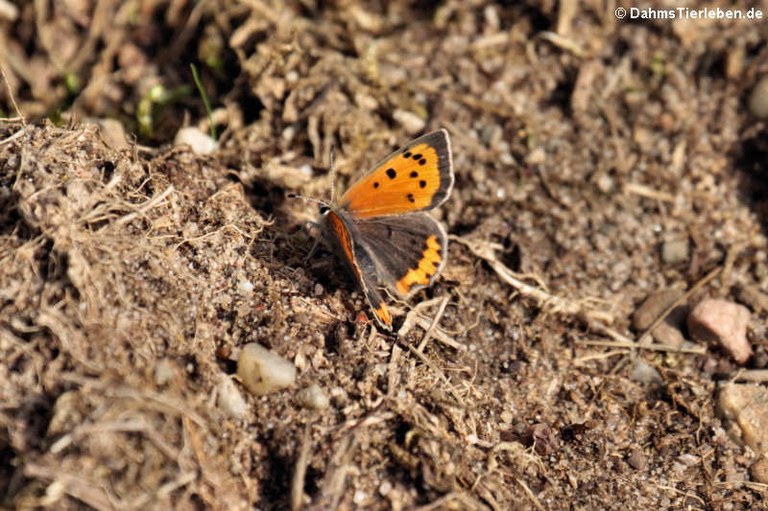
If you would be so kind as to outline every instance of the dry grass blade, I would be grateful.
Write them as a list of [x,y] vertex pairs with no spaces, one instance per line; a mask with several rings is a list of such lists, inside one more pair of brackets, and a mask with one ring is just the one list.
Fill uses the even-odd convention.
[[41,498],[37,503],[28,502],[29,507],[47,507],[55,505],[62,495],[66,494],[97,510],[108,510],[112,511],[126,507],[117,496],[110,493],[107,488],[104,488],[79,474],[72,474],[52,467],[34,463],[26,463],[24,467],[24,476],[31,478],[36,478],[51,481],[46,496]]
[[613,323],[614,319],[613,315],[605,311],[596,310],[588,306],[591,300],[584,300],[577,302],[571,301],[551,294],[538,288],[529,285],[517,278],[516,274],[505,265],[496,257],[495,252],[499,247],[489,243],[472,241],[456,236],[450,236],[451,239],[467,246],[474,255],[486,261],[502,280],[517,290],[522,296],[534,300],[539,306],[556,314],[587,318],[588,322],[597,321],[607,324]]
[[483,511],[491,509],[486,505],[469,494],[462,492],[450,492],[428,504],[415,508],[415,511],[436,511],[450,509],[459,509],[471,511]]
[[[448,302],[448,297],[439,297],[419,303],[408,312],[402,326],[397,333],[398,338],[402,338],[416,325],[424,329],[425,335],[421,342],[424,343],[431,337],[445,345],[460,351],[466,351],[468,347],[459,343],[443,331],[438,327],[439,321],[443,314]],[[437,314],[431,319],[430,319],[421,314],[423,310],[436,304],[440,304]]]
[[9,96],[10,101],[13,107],[17,114],[17,117],[12,119],[4,119],[7,121],[20,121],[22,124],[22,126],[26,126],[26,120],[17,103],[11,87],[8,80],[4,67],[0,64],[0,76],[2,76],[4,84],[6,85]]
[[598,346],[615,348],[638,349],[650,351],[667,352],[687,354],[706,355],[706,347],[686,348],[656,344],[640,344],[635,341],[630,340],[624,341],[606,341],[576,340],[575,343],[590,346]]
[[310,426],[306,425],[302,436],[299,453],[298,457],[295,464],[293,476],[291,484],[291,494],[290,503],[291,511],[299,511],[303,508],[305,482],[307,467],[309,463],[310,457],[311,438],[310,433]]

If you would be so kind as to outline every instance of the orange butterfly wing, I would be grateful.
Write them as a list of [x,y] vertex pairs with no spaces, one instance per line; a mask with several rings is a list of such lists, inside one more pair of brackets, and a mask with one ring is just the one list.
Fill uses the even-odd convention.
[[418,138],[387,157],[348,189],[339,202],[339,207],[345,209],[354,217],[360,219],[383,216],[398,215],[432,209],[444,202],[450,193],[454,181],[449,138],[446,130],[442,129]]

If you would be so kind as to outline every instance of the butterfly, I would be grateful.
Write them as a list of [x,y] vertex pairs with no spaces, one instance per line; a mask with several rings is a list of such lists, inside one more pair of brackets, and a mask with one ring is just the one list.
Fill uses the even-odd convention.
[[454,181],[450,141],[448,133],[444,128],[411,141],[385,158],[351,185],[341,197],[320,208],[322,229],[326,238],[336,250],[361,289],[379,325],[386,330],[392,330],[392,317],[382,294],[383,287],[401,298],[407,298],[417,290],[432,284],[445,265],[447,253],[447,234],[441,224],[425,212],[440,206],[449,197]]

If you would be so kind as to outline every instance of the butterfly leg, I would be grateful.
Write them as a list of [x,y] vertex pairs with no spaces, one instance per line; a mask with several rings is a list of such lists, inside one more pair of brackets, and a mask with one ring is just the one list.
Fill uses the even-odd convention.
[[[303,264],[307,265],[314,255],[318,247],[322,241],[322,235],[318,236],[315,236],[313,243],[308,253],[303,259]],[[310,229],[314,228],[316,230],[321,231],[322,227],[320,223],[314,222],[308,222]]]

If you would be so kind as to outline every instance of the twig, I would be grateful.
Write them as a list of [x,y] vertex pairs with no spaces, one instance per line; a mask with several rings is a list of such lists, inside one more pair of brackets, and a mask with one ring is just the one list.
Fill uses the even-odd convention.
[[540,33],[540,37],[545,40],[562,49],[569,51],[577,57],[584,58],[586,54],[577,43],[570,39],[557,34],[553,32],[546,31]]
[[303,432],[299,454],[296,463],[292,480],[290,501],[291,511],[299,511],[303,508],[304,490],[306,472],[309,461],[310,447],[311,443],[310,426],[306,425]]
[[415,318],[420,312],[420,311],[440,302],[441,298],[440,297],[420,302],[417,304],[407,313],[402,325],[397,333],[398,338],[406,335],[414,325]]
[[761,383],[768,382],[768,369],[756,369],[754,370],[740,370],[732,373],[728,380],[732,382],[748,382]]
[[[409,311],[400,329],[398,330],[397,335],[400,338],[404,337],[414,325],[421,327],[438,341],[454,349],[462,351],[466,351],[467,347],[459,343],[440,329],[432,326],[433,321],[423,317],[420,313],[422,309],[429,307],[444,300],[444,298],[440,297],[419,303],[413,309]],[[441,313],[436,316],[438,322],[440,317]]]
[[675,197],[671,194],[655,190],[645,185],[634,183],[627,183],[624,187],[624,193],[631,193],[643,197],[669,203],[675,203]]
[[6,85],[11,103],[17,113],[17,117],[21,122],[23,126],[26,126],[26,120],[17,103],[10,84],[3,66],[0,66],[0,73]]
[[526,484],[520,479],[516,479],[516,482],[520,485],[524,492],[528,495],[529,499],[533,502],[534,506],[540,511],[544,511],[544,508],[541,503]]
[[[457,509],[480,510],[490,509],[489,507],[469,494],[457,492],[453,492],[445,494],[432,502],[414,509],[417,511],[430,511],[446,509]],[[449,504],[454,502],[462,505],[459,506],[451,506]]]
[[668,352],[694,354],[702,355],[706,354],[706,347],[688,348],[680,348],[668,345],[654,344],[646,344],[642,345],[632,341],[610,341],[588,340],[575,340],[574,342],[578,344],[593,346],[600,346],[617,348],[636,349],[641,349],[653,351]]
[[129,433],[143,433],[158,449],[162,453],[171,460],[177,460],[179,456],[178,450],[166,442],[160,434],[154,429],[143,419],[130,419],[121,421],[109,421],[99,422],[92,424],[82,424],[78,426],[70,433],[65,435],[51,445],[49,452],[56,455],[74,442],[79,440],[87,435],[93,434],[98,435],[108,432]]
[[596,353],[579,357],[574,359],[574,364],[578,365],[594,360],[602,360],[610,358],[619,355],[623,356],[627,354],[624,348],[619,349],[606,352]]
[[[467,346],[459,343],[440,329],[438,328],[433,330],[432,335],[435,340],[458,351],[467,351]],[[418,325],[426,331],[431,327],[431,321],[427,318],[418,315],[414,320]]]
[[399,363],[402,354],[402,350],[397,343],[392,343],[392,352],[389,363],[388,374],[387,394],[389,397],[393,397],[397,384],[397,379]]
[[417,349],[423,353],[425,347],[427,343],[431,337],[435,329],[439,323],[443,315],[449,300],[448,296],[444,296],[441,301],[437,312],[432,320],[431,324],[427,329]]
[[183,417],[186,417],[197,425],[202,428],[206,427],[207,422],[202,416],[190,409],[187,403],[185,403],[166,394],[155,392],[148,390],[139,390],[124,386],[115,386],[90,378],[71,373],[62,374],[62,380],[66,382],[70,382],[84,387],[90,391],[97,391],[112,397],[130,399],[145,404],[153,403],[165,410],[170,410]]
[[175,491],[191,483],[196,480],[198,476],[196,472],[191,471],[189,472],[182,472],[177,478],[162,485],[155,492],[149,492],[139,497],[128,505],[125,509],[144,509],[152,502],[158,501]]
[[455,398],[457,402],[463,404],[464,400],[455,389],[448,378],[440,368],[438,367],[421,352],[417,350],[413,345],[405,344],[406,348],[427,366],[446,386],[449,393]]
[[146,201],[133,212],[125,215],[115,221],[115,225],[122,225],[131,221],[135,218],[158,205],[161,202],[174,191],[174,185],[169,185],[163,192]]
[[7,138],[1,141],[0,142],[0,146],[9,143],[23,135],[26,131],[27,130],[23,128],[21,129],[20,129],[15,133]]
[[[58,484],[59,490],[93,508],[99,510],[110,510],[122,508],[121,501],[114,495],[110,495],[107,489],[94,481],[83,478],[80,474],[74,475],[60,469],[29,462],[24,465],[23,472],[26,478],[53,481],[52,486]],[[47,507],[54,502],[48,502]]]
[[596,321],[608,324],[613,323],[613,315],[607,312],[586,308],[583,303],[570,301],[551,294],[529,285],[516,278],[515,273],[498,260],[494,252],[496,245],[489,243],[475,242],[467,240],[457,236],[450,236],[451,239],[468,247],[472,253],[486,261],[503,281],[514,288],[523,295],[534,300],[542,307],[551,307],[555,313],[576,316],[584,316],[589,322]]

